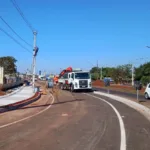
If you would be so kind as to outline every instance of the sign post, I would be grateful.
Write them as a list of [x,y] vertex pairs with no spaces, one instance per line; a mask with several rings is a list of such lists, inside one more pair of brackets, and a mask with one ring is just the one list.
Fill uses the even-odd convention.
[[137,101],[139,101],[139,90],[137,88]]
[[104,81],[105,85],[106,88],[107,86],[107,93],[109,94],[110,93],[109,88],[110,84],[110,80],[109,79],[105,79]]
[[142,84],[139,82],[135,82],[135,87],[137,95],[137,101],[140,102],[139,99],[139,90],[143,89],[142,88]]

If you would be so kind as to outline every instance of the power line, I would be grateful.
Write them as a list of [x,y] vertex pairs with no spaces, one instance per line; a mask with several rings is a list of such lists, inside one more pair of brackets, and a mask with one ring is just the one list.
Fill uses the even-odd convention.
[[9,0],[11,1],[13,5],[16,9],[22,18],[33,33],[34,29],[27,19],[26,18],[24,14],[23,13],[15,0]]
[[3,19],[0,15],[0,18],[11,30],[17,37],[29,46],[32,47],[32,45],[27,42],[20,36],[15,32],[17,31],[13,31],[15,30]]
[[32,52],[28,49],[25,47],[19,42],[9,34],[3,29],[1,27],[0,30],[1,31],[4,33],[10,38],[24,49],[32,54]]

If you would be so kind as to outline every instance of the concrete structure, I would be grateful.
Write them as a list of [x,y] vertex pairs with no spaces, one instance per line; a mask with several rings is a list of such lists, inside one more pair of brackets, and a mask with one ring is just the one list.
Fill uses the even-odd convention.
[[5,95],[7,96],[0,96],[0,106],[3,106],[11,104],[22,101],[31,97],[34,96],[35,93],[33,93],[33,90],[31,86],[27,86],[23,87],[20,91],[19,89],[18,92],[14,92],[14,94],[10,94],[9,96]]
[[4,72],[4,68],[2,67],[0,67],[0,84],[3,84]]

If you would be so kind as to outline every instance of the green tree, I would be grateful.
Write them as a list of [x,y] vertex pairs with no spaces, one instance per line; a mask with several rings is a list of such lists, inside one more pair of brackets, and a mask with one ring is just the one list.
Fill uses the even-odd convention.
[[91,76],[92,80],[97,80],[98,78],[98,74],[96,73],[92,73]]
[[140,81],[141,81],[143,85],[145,85],[150,82],[150,62],[149,62],[147,63],[146,63],[142,65],[138,66],[140,67],[135,68],[135,80]]
[[99,71],[100,68],[96,67],[93,67],[90,71],[91,73],[95,73]]
[[135,68],[135,73],[134,71],[135,75],[135,80],[140,81],[144,73],[144,68],[142,64],[141,66],[140,66],[137,68]]
[[[129,64],[124,64],[126,65],[121,65],[115,68],[116,67],[108,67],[102,68],[102,74],[103,78],[106,77],[111,77],[116,83],[121,82],[121,83],[123,82],[127,82],[131,80],[131,70],[132,66]],[[90,72],[91,72],[93,79],[99,79],[100,77],[101,72],[101,68],[93,67]]]
[[16,66],[15,62],[16,64],[17,61],[14,57],[8,56],[4,57],[0,57],[0,66],[3,67],[4,67],[4,74],[13,74],[17,72]]
[[113,75],[113,71],[114,73],[115,68],[107,67],[103,68],[102,67],[102,71],[103,77],[112,77]]
[[142,76],[141,81],[142,84],[146,86],[149,82],[150,84],[150,76]]
[[112,78],[116,84],[117,83],[120,81],[120,72],[119,68],[115,68],[113,71]]
[[132,66],[129,64],[125,64],[127,65],[121,65],[116,68],[113,69],[112,73],[112,77],[116,83],[121,82],[119,83],[128,82],[131,80],[131,70]]
[[100,68],[98,67],[93,67],[90,71],[90,72],[92,75],[92,79],[95,80],[100,78]]

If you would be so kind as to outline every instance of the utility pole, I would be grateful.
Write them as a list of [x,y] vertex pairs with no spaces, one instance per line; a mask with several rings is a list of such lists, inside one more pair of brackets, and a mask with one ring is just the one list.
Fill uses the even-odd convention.
[[97,74],[98,72],[97,81],[99,77],[99,71],[98,60],[97,61]]
[[134,67],[132,63],[132,86],[134,86]]
[[102,76],[102,66],[101,69],[101,79],[100,77],[101,81],[103,77]]
[[32,84],[33,90],[34,92],[35,84],[35,71],[36,61],[36,57],[38,50],[38,48],[36,46],[36,39],[37,33],[35,30],[33,33],[33,41],[34,39],[33,44],[33,59],[32,72]]

